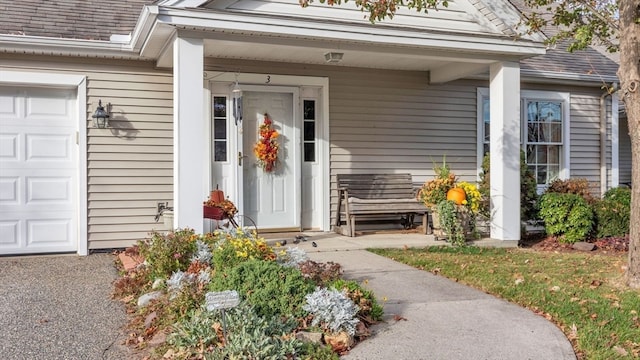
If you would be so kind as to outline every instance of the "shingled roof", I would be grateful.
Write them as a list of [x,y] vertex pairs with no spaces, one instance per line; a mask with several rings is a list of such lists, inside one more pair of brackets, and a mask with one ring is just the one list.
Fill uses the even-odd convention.
[[[144,5],[153,4],[155,0],[111,0],[107,1],[89,0],[0,0],[0,34],[22,35],[74,39],[84,39],[108,41],[112,34],[126,35],[132,32]],[[588,75],[598,75],[615,78],[618,64],[592,48],[568,54],[565,43],[550,50],[544,55],[526,59],[521,62],[522,69],[537,72]],[[529,11],[522,0],[510,0],[513,5],[525,14]]]
[[144,5],[154,3],[154,0],[112,0],[106,1],[88,0],[0,0],[0,34],[8,34],[59,38],[101,40],[108,41],[111,34],[129,34],[134,28]]

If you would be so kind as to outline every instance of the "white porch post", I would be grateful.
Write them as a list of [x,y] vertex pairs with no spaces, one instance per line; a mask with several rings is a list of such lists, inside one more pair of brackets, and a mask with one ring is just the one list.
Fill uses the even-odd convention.
[[203,166],[206,149],[204,139],[202,135],[205,130],[205,122],[203,90],[204,53],[202,39],[184,38],[178,36],[174,41],[173,51],[174,65],[173,69],[174,81],[173,95],[174,99],[174,140],[173,144],[174,158],[174,180],[174,228],[192,228],[198,233],[203,232],[203,222],[202,203],[207,194],[203,181],[205,170]]
[[491,213],[491,238],[502,240],[520,240],[520,72],[519,63],[513,62],[493,63],[490,68],[490,162],[491,184],[490,192],[492,208]]

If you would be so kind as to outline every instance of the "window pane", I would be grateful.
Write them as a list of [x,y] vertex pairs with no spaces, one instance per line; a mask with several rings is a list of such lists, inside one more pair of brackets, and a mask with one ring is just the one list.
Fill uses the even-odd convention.
[[537,166],[537,183],[540,184],[546,184],[547,182],[547,170],[546,166]]
[[559,165],[560,163],[560,146],[556,145],[550,145],[552,146],[548,146],[548,158],[547,162],[550,164],[554,164]]
[[547,162],[547,146],[543,145],[537,145],[537,151],[536,149],[537,155],[537,164],[546,164]]
[[539,114],[539,118],[541,121],[554,122],[561,122],[562,118],[561,113],[561,103],[555,102],[538,102]]
[[314,141],[315,139],[315,123],[313,122],[305,121],[304,124],[304,140],[307,141]]
[[315,144],[313,143],[304,143],[304,161],[309,162],[314,162],[315,160]]
[[554,166],[549,166],[548,169],[549,181],[552,181],[558,178],[559,178],[559,166],[553,165]]
[[304,100],[303,103],[304,118],[302,119],[309,120],[314,120],[315,118],[315,100]]
[[226,98],[224,97],[214,97],[214,105],[213,103],[214,109],[214,117],[226,117]]
[[549,123],[550,129],[550,139],[549,141],[558,143],[562,142],[562,124],[560,123],[551,123],[550,125]]
[[537,104],[536,102],[528,102],[527,105],[527,118],[528,122],[531,122],[538,121],[538,117]]
[[226,139],[226,119],[215,119],[214,122],[214,139]]
[[485,122],[484,125],[484,142],[487,143],[490,141],[490,124],[487,122]]
[[527,152],[526,156],[527,154],[527,164],[535,164],[537,163],[536,158],[536,149],[535,145],[527,145],[526,152]]
[[538,123],[534,122],[535,123],[528,123],[528,127],[527,132],[528,132],[527,141],[530,142],[537,142],[538,140]]
[[226,141],[214,141],[214,160],[217,161],[227,161],[227,154]]
[[546,123],[540,123],[539,126],[539,142],[549,142],[550,140],[550,124]]
[[489,154],[490,149],[490,145],[488,143],[484,143],[486,144],[483,144],[483,156],[485,156],[488,152]]

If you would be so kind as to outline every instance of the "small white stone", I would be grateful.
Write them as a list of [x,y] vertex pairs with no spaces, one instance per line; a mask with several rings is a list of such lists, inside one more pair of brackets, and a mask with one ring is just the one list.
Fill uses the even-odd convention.
[[143,295],[138,299],[137,306],[140,307],[144,307],[148,305],[151,301],[159,298],[163,293],[160,291],[154,291]]

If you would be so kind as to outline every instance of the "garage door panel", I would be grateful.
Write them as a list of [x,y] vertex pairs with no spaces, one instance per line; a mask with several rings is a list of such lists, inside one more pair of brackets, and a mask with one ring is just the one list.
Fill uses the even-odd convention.
[[2,176],[4,177],[0,177],[0,201],[2,205],[19,205],[19,196],[18,198],[19,190],[19,177],[6,177]]
[[0,132],[0,161],[19,161],[19,135],[16,133],[10,133]]
[[20,230],[20,221],[12,219],[8,219],[0,221],[0,253],[4,253],[3,249],[16,249],[20,248],[21,231]]
[[78,199],[78,148],[75,138],[79,122],[73,113],[75,106],[74,93],[69,90],[20,88],[14,89],[0,87],[0,166],[2,170],[0,177],[0,254],[11,254],[72,251],[77,249]]
[[72,238],[72,222],[70,218],[64,218],[54,217],[56,218],[33,220],[26,221],[27,229],[27,248],[63,247],[69,245]]
[[26,205],[71,205],[73,197],[71,191],[72,187],[72,177],[26,177]]
[[31,135],[32,134],[26,136],[26,161],[61,161],[72,162],[71,154],[72,152],[71,145],[71,140],[67,134],[41,134]]

